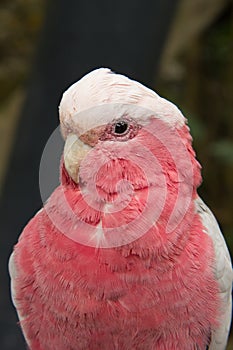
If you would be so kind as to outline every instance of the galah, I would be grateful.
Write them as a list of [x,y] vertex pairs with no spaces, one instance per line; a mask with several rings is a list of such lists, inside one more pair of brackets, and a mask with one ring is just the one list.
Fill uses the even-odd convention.
[[91,72],[70,87],[63,95],[59,109],[62,134],[65,142],[61,163],[60,183],[43,207],[24,228],[11,256],[9,264],[12,296],[27,345],[32,350],[140,350],[222,350],[226,348],[231,319],[232,265],[227,247],[214,216],[197,194],[197,189],[201,182],[200,166],[191,145],[192,140],[184,117],[176,106],[141,84],[122,75],[116,74],[104,67]]

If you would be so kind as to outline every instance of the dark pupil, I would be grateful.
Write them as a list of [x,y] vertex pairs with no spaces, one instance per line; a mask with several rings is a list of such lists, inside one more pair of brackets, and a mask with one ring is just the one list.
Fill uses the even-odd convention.
[[113,131],[117,134],[121,134],[124,133],[127,129],[128,128],[128,124],[126,122],[122,121],[121,122],[117,122],[115,125],[115,130]]

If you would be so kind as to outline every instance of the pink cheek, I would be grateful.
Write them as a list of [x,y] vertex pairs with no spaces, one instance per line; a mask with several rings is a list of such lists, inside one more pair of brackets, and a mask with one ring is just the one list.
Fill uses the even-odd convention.
[[122,180],[129,183],[129,187],[131,185],[133,190],[144,188],[149,186],[147,177],[142,169],[134,163],[129,160],[118,158],[120,159],[111,159],[99,167],[96,174],[95,181],[96,186],[98,189],[99,193],[105,192],[114,195],[118,193],[123,192],[127,190],[127,186],[125,187],[123,186],[124,182],[122,184],[123,187],[121,187],[120,183]]

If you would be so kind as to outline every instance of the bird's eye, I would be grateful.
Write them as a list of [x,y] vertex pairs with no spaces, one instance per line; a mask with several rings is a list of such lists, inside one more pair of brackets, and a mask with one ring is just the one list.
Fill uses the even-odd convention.
[[126,133],[126,130],[127,132],[129,126],[127,122],[125,121],[118,121],[120,122],[116,122],[114,125],[114,126],[113,130],[115,134],[120,135]]

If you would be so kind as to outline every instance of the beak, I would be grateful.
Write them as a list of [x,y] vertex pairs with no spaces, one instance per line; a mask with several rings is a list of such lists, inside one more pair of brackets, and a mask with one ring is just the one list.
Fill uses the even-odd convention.
[[64,151],[64,161],[65,167],[68,173],[76,184],[77,183],[79,182],[79,169],[81,161],[84,159],[87,154],[92,148],[87,144],[83,142],[79,139],[77,135],[73,134],[69,134],[67,137],[65,144]]

